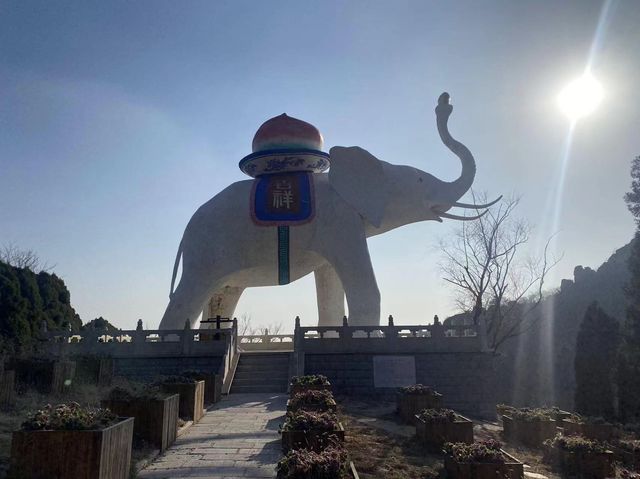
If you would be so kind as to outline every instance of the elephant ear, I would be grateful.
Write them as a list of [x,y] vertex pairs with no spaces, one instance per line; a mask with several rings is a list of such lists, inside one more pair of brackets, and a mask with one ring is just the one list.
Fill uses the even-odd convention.
[[341,197],[356,209],[360,215],[375,227],[380,227],[385,210],[390,198],[388,180],[385,176],[383,162],[378,159],[367,151],[358,147],[333,147],[330,151],[331,166],[328,175],[330,184]]

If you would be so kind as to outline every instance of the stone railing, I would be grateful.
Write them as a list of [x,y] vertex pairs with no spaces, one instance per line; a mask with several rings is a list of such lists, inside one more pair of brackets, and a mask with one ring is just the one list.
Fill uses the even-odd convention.
[[144,330],[140,327],[135,330],[119,330],[114,332],[92,331],[76,333],[65,331],[42,332],[41,337],[45,340],[43,345],[46,352],[54,356],[87,355],[118,357],[140,357],[221,355],[236,351],[237,325],[234,321],[231,327],[218,329],[202,329],[192,330],[188,328],[181,330]]
[[238,337],[238,348],[242,351],[293,351],[294,347],[294,334],[270,334],[267,333],[260,335],[244,335]]
[[350,326],[345,317],[342,326],[308,327],[301,327],[297,317],[294,339],[296,352],[307,353],[403,353],[452,352],[478,352],[487,350],[486,337],[482,327],[474,325],[461,325],[445,326],[438,322],[428,325],[417,325],[397,326],[392,323],[394,318],[390,317],[388,326]]

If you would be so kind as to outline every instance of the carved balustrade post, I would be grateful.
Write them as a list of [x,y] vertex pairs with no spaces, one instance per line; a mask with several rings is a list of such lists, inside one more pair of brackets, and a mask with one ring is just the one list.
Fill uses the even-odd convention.
[[430,329],[431,329],[431,337],[434,338],[440,339],[445,337],[444,327],[440,321],[437,315],[435,315],[433,324]]

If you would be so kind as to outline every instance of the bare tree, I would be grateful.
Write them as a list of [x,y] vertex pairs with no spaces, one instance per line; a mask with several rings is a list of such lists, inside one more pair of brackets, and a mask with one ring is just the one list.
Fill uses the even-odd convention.
[[21,249],[12,243],[0,246],[0,261],[4,262],[14,267],[19,268],[28,269],[36,273],[43,272],[50,272],[54,267],[42,261],[36,252],[32,250],[25,250]]
[[[547,241],[543,253],[538,257],[523,257],[522,248],[530,239],[531,227],[525,220],[514,217],[514,211],[519,203],[518,197],[503,200],[477,220],[463,223],[450,239],[441,241],[439,246],[445,256],[440,265],[445,280],[456,287],[456,301],[461,310],[469,312],[474,324],[485,323],[489,346],[496,350],[506,341],[523,333],[535,323],[541,315],[533,314],[543,300],[543,286],[548,273],[560,260],[549,260],[548,253],[551,238]],[[481,203],[487,197],[483,193],[478,199]]]
[[282,322],[276,322],[268,324],[266,328],[258,328],[252,324],[252,319],[251,315],[247,313],[242,313],[238,321],[238,336],[252,336],[265,334],[278,335],[282,329]]

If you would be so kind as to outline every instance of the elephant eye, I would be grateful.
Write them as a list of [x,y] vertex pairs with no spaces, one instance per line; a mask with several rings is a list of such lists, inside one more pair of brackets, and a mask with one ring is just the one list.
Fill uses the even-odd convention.
[[419,182],[423,182],[423,178],[421,176],[418,180]]

